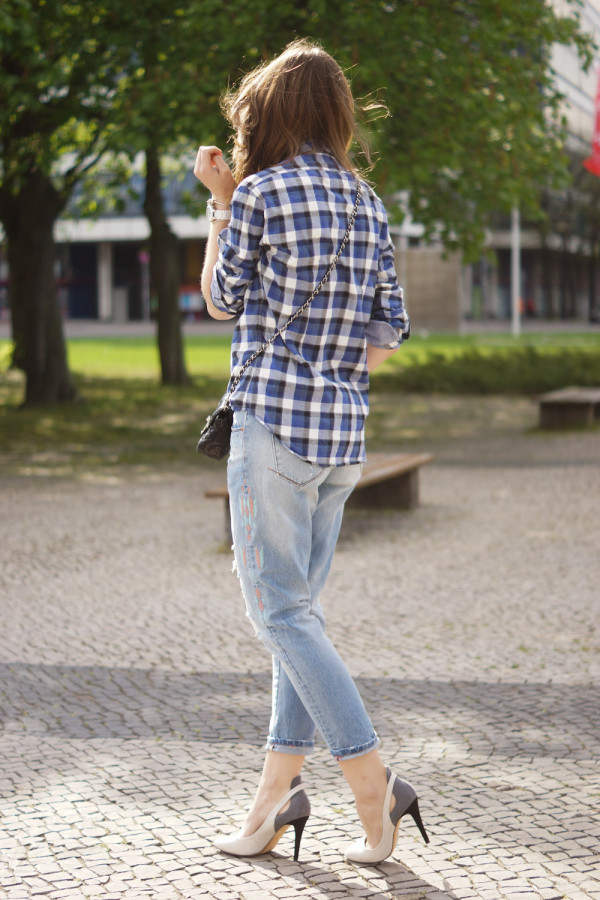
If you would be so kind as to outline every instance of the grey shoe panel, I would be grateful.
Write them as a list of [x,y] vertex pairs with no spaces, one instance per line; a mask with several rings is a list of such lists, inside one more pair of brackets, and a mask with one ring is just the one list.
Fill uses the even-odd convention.
[[274,827],[276,832],[283,826],[301,818],[309,817],[311,809],[309,798],[303,789],[291,798],[289,806],[285,811],[278,814],[275,819]]
[[[390,813],[390,818],[395,825],[417,798],[417,794],[413,787],[408,782],[404,782],[396,776],[396,779],[393,788],[393,795],[395,799],[395,804]],[[388,782],[392,772],[387,768]]]

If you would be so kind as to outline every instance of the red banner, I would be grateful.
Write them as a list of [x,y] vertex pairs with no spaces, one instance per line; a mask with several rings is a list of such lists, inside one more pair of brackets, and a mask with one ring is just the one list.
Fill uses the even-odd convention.
[[600,176],[600,73],[598,83],[595,101],[595,115],[594,132],[592,144],[592,155],[584,160],[583,164],[585,168],[593,174]]

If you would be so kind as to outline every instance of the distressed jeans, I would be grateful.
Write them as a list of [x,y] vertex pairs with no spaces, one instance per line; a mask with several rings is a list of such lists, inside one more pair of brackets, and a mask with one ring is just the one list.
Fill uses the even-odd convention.
[[351,675],[325,631],[325,620],[319,599],[329,571],[340,528],[344,504],[361,475],[361,465],[322,467],[303,460],[290,451],[248,411],[235,411],[228,468],[228,478],[235,560],[249,617],[256,633],[273,656],[272,709],[267,748],[302,755],[313,748],[317,727],[335,759],[347,759],[364,754],[380,744]]

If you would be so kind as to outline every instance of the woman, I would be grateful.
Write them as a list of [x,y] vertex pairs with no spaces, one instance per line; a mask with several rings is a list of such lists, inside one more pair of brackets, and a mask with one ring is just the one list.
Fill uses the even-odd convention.
[[289,45],[280,56],[250,73],[223,104],[235,132],[232,173],[217,146],[200,146],[193,172],[213,195],[207,209],[211,221],[201,285],[210,315],[220,320],[239,315],[232,343],[232,374],[238,373],[243,363],[305,303],[339,249],[357,202],[356,218],[332,275],[308,307],[249,367],[231,398],[234,415],[228,471],[235,559],[249,618],[273,658],[272,712],[263,773],[254,801],[239,835],[216,840],[216,847],[234,855],[249,856],[270,850],[288,826],[296,828],[295,860],[310,805],[300,780],[300,770],[319,730],[352,789],[366,836],[348,849],[346,859],[375,864],[393,853],[400,817],[411,813],[425,838],[415,790],[388,770],[378,754],[379,741],[351,676],[326,634],[320,596],[329,570],[340,527],[344,503],[358,481],[364,459],[364,423],[368,408],[368,372],[396,351],[410,330],[396,276],[386,214],[381,201],[367,184],[359,181],[348,150],[358,136],[352,92],[339,65],[318,46],[302,39]]

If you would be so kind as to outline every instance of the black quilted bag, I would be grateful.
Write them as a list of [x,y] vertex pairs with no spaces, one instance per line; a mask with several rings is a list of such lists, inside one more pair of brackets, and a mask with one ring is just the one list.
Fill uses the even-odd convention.
[[228,397],[223,399],[219,405],[208,417],[197,444],[197,452],[216,460],[222,460],[229,451],[233,416],[233,410],[229,404]]

